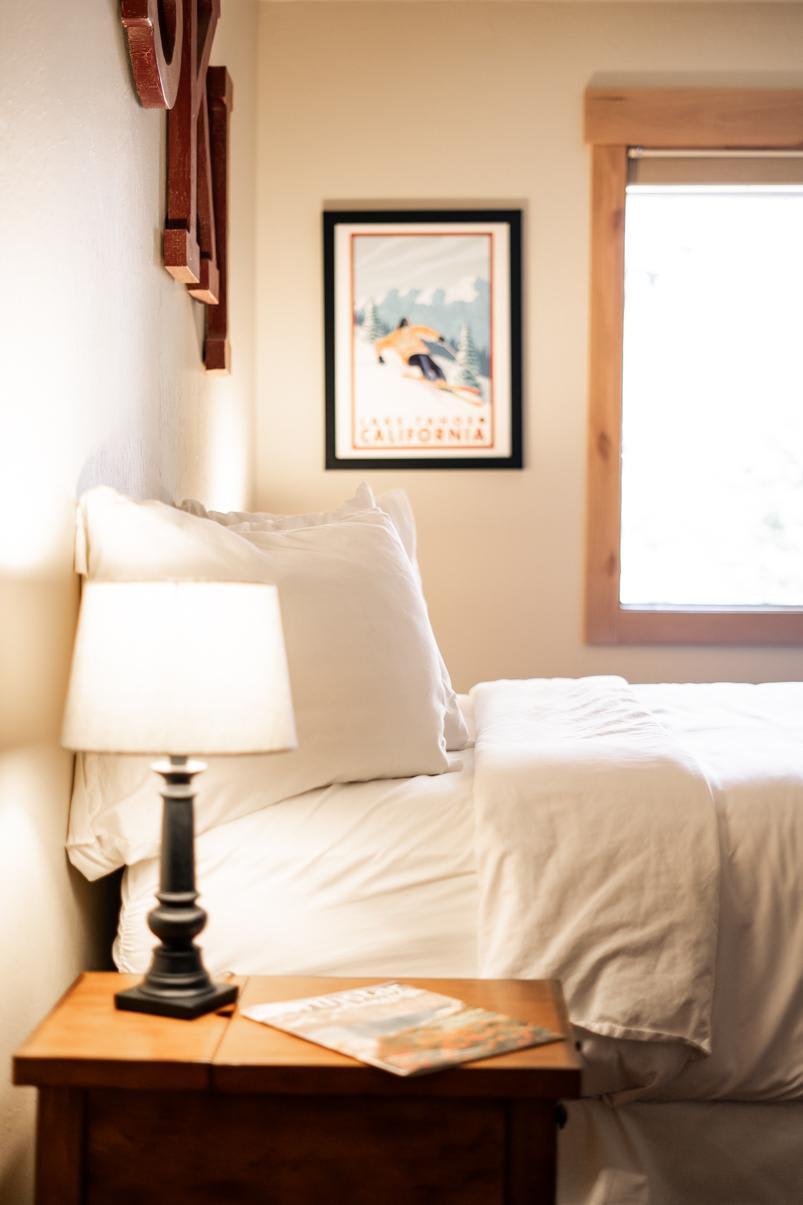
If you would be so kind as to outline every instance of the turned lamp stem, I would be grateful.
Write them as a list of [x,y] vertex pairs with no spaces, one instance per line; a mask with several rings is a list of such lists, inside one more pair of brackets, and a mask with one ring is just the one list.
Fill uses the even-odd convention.
[[237,997],[236,985],[214,984],[204,966],[200,949],[194,940],[204,928],[208,915],[197,903],[194,854],[194,777],[206,768],[204,763],[172,755],[151,767],[164,778],[160,875],[157,906],[148,913],[148,926],[161,943],[154,948],[151,966],[139,986],[115,994],[116,1008],[190,1019],[233,1003]]

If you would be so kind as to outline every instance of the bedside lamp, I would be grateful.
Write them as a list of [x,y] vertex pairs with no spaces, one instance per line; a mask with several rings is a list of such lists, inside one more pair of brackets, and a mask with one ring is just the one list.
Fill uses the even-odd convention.
[[166,755],[152,767],[164,778],[160,881],[157,904],[147,920],[159,943],[142,984],[115,995],[117,1008],[190,1019],[234,1002],[238,988],[211,982],[194,939],[206,924],[206,913],[197,904],[194,857],[193,778],[206,766],[189,758],[190,754],[228,755],[276,752],[296,747],[295,729],[276,587],[258,583],[186,581],[182,582],[90,582],[85,585],[75,643],[62,740],[66,748],[85,751]]

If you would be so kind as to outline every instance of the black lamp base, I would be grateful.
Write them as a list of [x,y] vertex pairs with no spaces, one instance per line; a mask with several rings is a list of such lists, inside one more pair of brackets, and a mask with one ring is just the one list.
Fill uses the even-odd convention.
[[185,757],[170,756],[170,760],[156,763],[153,768],[164,778],[160,884],[157,894],[157,905],[148,915],[149,928],[160,941],[153,952],[151,965],[141,984],[115,994],[115,1008],[189,1020],[234,1004],[238,994],[237,985],[213,983],[203,965],[201,951],[193,940],[203,929],[207,919],[205,911],[198,906],[194,864],[193,777],[204,768],[203,763],[191,762]]
[[120,1010],[146,1013],[183,1019],[192,1019],[210,1012],[218,1011],[234,1003],[238,995],[237,985],[216,984],[212,983],[208,989],[192,992],[163,992],[156,994],[149,992],[145,986],[141,985],[116,993],[115,998],[115,1007]]

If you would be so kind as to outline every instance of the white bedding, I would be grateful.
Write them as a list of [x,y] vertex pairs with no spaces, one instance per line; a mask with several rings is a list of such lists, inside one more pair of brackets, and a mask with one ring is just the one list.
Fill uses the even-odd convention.
[[[476,879],[473,854],[472,751],[449,755],[451,771],[439,776],[335,785],[306,793],[205,832],[196,841],[197,879],[210,920],[200,939],[207,967],[214,973],[230,970],[245,974],[282,974],[470,976],[476,973]],[[146,968],[154,941],[145,924],[158,878],[158,861],[150,858],[125,869],[121,917],[113,954],[119,970],[140,971]]]
[[[198,839],[198,879],[211,922],[201,938],[210,968],[243,972],[462,976],[480,973],[476,938],[479,923],[471,751],[450,757],[453,772],[437,777],[343,785],[308,793],[206,832]],[[585,1034],[586,1092],[680,1099],[803,1100],[803,900],[800,895],[803,848],[803,684],[749,685],[634,686],[634,696],[701,768],[710,788],[721,857],[710,1056],[690,1060],[688,1042],[623,1040]],[[153,941],[144,924],[158,877],[155,859],[128,867],[115,957],[121,970],[144,970]],[[581,910],[588,907],[583,877],[565,866],[565,891]],[[644,984],[655,974],[655,951],[645,953]],[[604,956],[613,961],[619,954],[613,933]],[[550,974],[533,948],[533,967]]]
[[559,1205],[798,1205],[803,1196],[803,1103],[681,1102],[635,1103],[616,1109],[601,1101],[584,1100],[568,1104],[569,1122],[559,1137]]
[[708,780],[716,804],[722,861],[720,917],[713,1012],[714,1049],[710,1058],[688,1063],[672,1083],[644,1094],[674,1099],[803,1100],[803,683],[642,686],[636,689],[643,702],[696,759]]
[[491,978],[559,978],[563,984],[574,1023],[602,1036],[640,1041],[677,1041],[702,1054],[710,1052],[713,981],[718,919],[719,853],[714,805],[709,786],[696,764],[639,701],[621,677],[487,682],[472,691],[477,735],[475,754],[476,851],[480,893],[479,931],[481,975]]

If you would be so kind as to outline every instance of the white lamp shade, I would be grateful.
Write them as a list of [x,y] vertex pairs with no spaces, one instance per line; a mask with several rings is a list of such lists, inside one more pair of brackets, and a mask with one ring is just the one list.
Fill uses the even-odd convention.
[[89,582],[84,589],[74,651],[62,739],[65,746],[77,750],[183,756],[195,754],[243,754],[286,750],[297,745],[277,590],[275,586],[255,583],[186,581],[182,582]]

